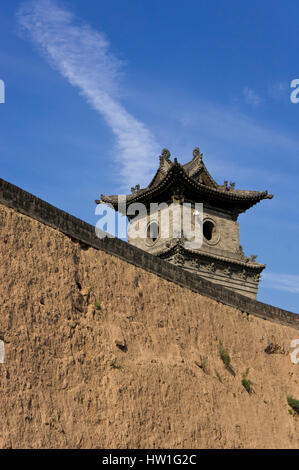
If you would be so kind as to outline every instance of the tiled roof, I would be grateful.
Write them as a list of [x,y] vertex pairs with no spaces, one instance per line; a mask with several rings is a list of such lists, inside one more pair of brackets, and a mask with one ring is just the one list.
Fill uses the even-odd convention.
[[[155,175],[149,185],[144,188],[132,188],[132,193],[126,196],[126,204],[137,202],[149,203],[173,185],[181,183],[192,193],[195,202],[201,202],[205,199],[209,199],[215,206],[220,202],[229,206],[238,206],[237,212],[242,212],[260,201],[264,199],[270,199],[274,196],[265,191],[261,192],[257,191],[241,190],[235,189],[234,183],[229,187],[226,181],[224,185],[217,184],[208,171],[202,160],[203,157],[198,148],[193,151],[193,159],[189,162],[183,165],[179,164],[175,158],[173,163],[170,160],[170,154],[168,150],[164,149],[160,157],[160,165]],[[101,195],[101,199],[96,201],[96,203],[111,203],[115,208],[118,203],[118,195],[109,196]]]

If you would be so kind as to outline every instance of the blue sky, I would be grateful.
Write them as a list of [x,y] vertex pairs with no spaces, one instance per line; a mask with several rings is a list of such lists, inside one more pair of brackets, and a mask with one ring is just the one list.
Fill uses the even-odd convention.
[[247,255],[258,253],[258,261],[267,264],[258,299],[299,313],[299,265],[298,246],[299,224],[298,216],[299,192],[297,181],[299,144],[298,128],[299,106],[290,102],[290,82],[299,76],[297,53],[299,4],[294,1],[236,1],[171,0],[157,1],[123,0],[119,1],[47,0],[30,2],[3,0],[0,5],[0,77],[6,84],[6,103],[0,105],[1,177],[92,224],[96,223],[94,200],[101,194],[127,193],[133,184],[147,185],[157,166],[160,149],[167,147],[181,163],[191,160],[193,148],[198,145],[203,153],[207,167],[218,182],[235,181],[238,189],[267,190],[275,195],[274,199],[264,201],[239,217],[241,243]]

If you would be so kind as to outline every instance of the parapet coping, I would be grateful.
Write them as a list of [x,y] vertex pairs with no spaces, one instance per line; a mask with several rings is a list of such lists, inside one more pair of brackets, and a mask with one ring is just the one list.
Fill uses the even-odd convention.
[[96,236],[95,227],[44,201],[14,185],[0,178],[0,203],[57,230],[79,242],[115,256],[127,262],[192,291],[201,294],[219,302],[260,318],[266,320],[282,324],[299,330],[299,315],[268,304],[263,303],[240,294],[202,278],[200,275],[192,273],[170,263],[117,238],[107,238],[101,239]]

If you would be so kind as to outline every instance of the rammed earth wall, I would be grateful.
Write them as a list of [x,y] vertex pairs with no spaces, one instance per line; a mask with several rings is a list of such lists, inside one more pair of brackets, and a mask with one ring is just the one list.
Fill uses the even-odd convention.
[[[291,361],[292,341],[299,339],[297,315],[252,301],[215,286],[118,240],[98,240],[94,234],[94,228],[5,182],[0,180],[0,344],[2,348],[0,363],[0,448],[299,448],[299,422],[287,402],[287,396],[291,395],[298,399],[299,365]],[[226,368],[220,356],[220,340],[231,360],[230,369]],[[240,382],[248,369],[248,379],[252,382],[250,395]]]

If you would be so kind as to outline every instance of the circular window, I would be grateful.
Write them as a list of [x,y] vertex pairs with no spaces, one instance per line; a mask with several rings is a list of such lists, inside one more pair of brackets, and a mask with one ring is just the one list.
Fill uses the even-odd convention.
[[219,230],[218,230],[216,225],[213,220],[207,219],[206,219],[203,224],[203,234],[205,241],[209,244],[214,244],[218,243],[220,236]]
[[147,232],[147,241],[151,243],[151,244],[155,243],[159,236],[159,226],[157,222],[153,221],[148,225]]

